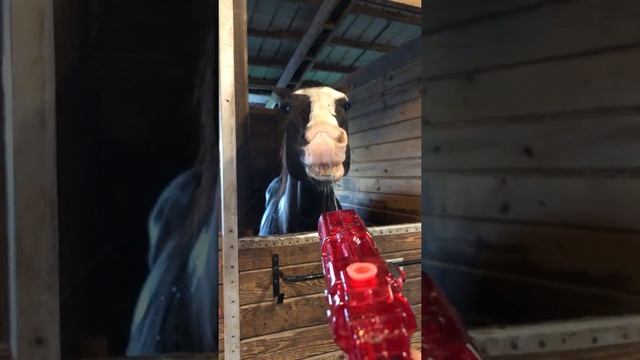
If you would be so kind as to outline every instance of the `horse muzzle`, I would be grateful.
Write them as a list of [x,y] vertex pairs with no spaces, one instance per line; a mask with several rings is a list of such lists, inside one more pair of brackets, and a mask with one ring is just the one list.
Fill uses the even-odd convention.
[[344,176],[344,162],[346,158],[346,154],[348,139],[346,132],[340,128],[333,127],[327,131],[312,131],[316,129],[307,130],[307,138],[309,142],[304,148],[304,157],[303,161],[307,175],[315,180],[324,181],[336,181],[340,179]]

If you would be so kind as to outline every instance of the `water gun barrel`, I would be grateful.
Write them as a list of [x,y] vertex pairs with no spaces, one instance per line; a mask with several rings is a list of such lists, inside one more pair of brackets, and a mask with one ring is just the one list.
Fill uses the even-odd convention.
[[347,355],[350,360],[373,359],[411,359],[410,339],[416,330],[416,320],[408,300],[401,294],[404,272],[398,277],[393,276],[361,219],[354,210],[340,210],[324,213],[319,220],[318,229],[321,246],[323,269],[326,287],[325,294],[328,304],[328,318],[335,342]]

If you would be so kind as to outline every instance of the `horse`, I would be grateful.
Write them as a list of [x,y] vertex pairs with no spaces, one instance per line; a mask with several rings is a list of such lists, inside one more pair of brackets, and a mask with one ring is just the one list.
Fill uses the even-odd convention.
[[200,48],[190,55],[200,62],[194,83],[195,103],[195,116],[200,119],[201,137],[199,154],[192,168],[176,177],[160,195],[152,210],[148,220],[149,248],[147,260],[150,270],[141,290],[134,310],[126,352],[127,356],[150,355],[180,352],[218,352],[218,319],[219,315],[218,292],[218,241],[220,217],[218,130],[214,107],[215,91],[214,79],[217,36],[214,1],[195,0],[181,5],[189,4],[190,18],[189,40]]
[[260,223],[259,235],[263,236],[312,231],[317,228],[317,222],[322,212],[343,209],[333,190],[333,183],[347,175],[350,167],[350,149],[348,139],[348,124],[346,114],[350,105],[345,89],[338,90],[315,82],[302,83],[299,89],[295,91],[285,88],[277,88],[273,91],[280,97],[280,109],[285,117],[285,132],[281,146],[281,174],[271,182],[266,191],[266,207]]

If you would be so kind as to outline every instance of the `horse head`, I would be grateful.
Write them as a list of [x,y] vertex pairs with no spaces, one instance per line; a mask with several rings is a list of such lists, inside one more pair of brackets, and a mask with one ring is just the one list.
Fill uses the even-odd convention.
[[283,144],[283,165],[285,165],[289,175],[299,181],[310,179],[316,182],[330,182],[339,180],[348,173],[350,165],[350,151],[348,139],[348,126],[346,114],[350,104],[346,94],[330,87],[315,84],[295,91],[285,88],[278,88],[274,90],[280,98],[280,109],[286,117],[286,132]]

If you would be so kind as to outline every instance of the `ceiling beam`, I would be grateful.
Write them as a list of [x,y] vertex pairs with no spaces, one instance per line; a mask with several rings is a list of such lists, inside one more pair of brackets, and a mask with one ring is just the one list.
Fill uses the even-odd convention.
[[266,90],[273,90],[273,89],[276,85],[277,81],[276,80],[264,79],[249,77],[248,84],[249,89]]
[[[350,12],[356,15],[364,15],[416,25],[421,25],[421,19],[419,14],[415,14],[415,10],[421,9],[421,0],[382,0],[374,2],[359,0],[354,5]],[[296,3],[304,2],[305,5],[318,7],[322,4],[322,0],[289,0],[289,2]],[[380,7],[375,7],[367,6],[372,3]],[[405,10],[403,11],[395,11],[397,10]]]
[[399,4],[415,8],[421,8],[422,0],[387,0],[387,2],[392,3]]
[[[332,38],[330,42],[331,45],[340,46],[364,50],[371,50],[386,53],[390,52],[396,49],[397,47],[392,45],[373,43],[361,41],[342,38]],[[265,30],[249,29],[248,34],[249,36],[259,38],[266,38],[294,42],[298,42],[304,37],[304,32],[285,30]]]
[[[249,65],[260,66],[275,68],[285,68],[287,64],[286,60],[276,60],[274,59],[270,60],[253,57],[249,57]],[[316,63],[313,67],[314,70],[330,72],[347,74],[353,72],[358,68],[352,67],[343,66],[327,64],[322,64]]]
[[377,7],[369,6],[365,3],[359,2],[352,7],[351,13],[356,14],[364,15],[372,17],[380,18],[392,21],[400,22],[413,25],[420,26],[421,24],[421,16],[409,14],[405,12],[391,10],[383,7]]
[[277,87],[284,87],[293,79],[308,53],[312,48],[322,34],[328,32],[334,32],[331,30],[327,30],[327,24],[334,10],[341,2],[341,0],[324,0],[317,10],[316,14],[312,20],[308,29],[302,38],[279,79],[277,83]]

